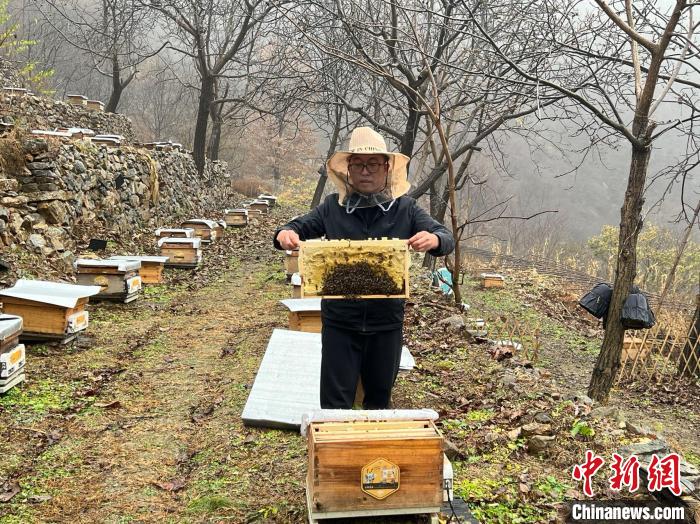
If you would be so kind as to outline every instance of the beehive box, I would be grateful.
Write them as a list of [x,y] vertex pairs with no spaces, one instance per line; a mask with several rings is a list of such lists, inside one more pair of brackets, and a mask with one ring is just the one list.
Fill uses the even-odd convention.
[[94,298],[104,300],[111,300],[129,303],[137,298],[142,288],[142,280],[140,274],[141,262],[137,260],[113,260],[77,259],[75,263],[77,283],[81,285],[100,286],[101,290]]
[[501,288],[505,287],[505,280],[503,276],[499,274],[495,273],[481,273],[480,277],[481,279],[481,283],[483,288]]
[[194,229],[194,237],[200,239],[205,243],[209,243],[217,240],[217,233],[216,229],[219,225],[215,222],[210,220],[200,219],[191,219],[181,224],[181,228],[189,228]]
[[215,223],[217,224],[215,228],[216,236],[216,240],[221,240],[224,236],[225,231],[227,227],[227,225],[225,221],[224,220],[220,220]]
[[248,210],[243,208],[239,209],[225,209],[225,220],[227,225],[231,227],[243,227],[247,226],[248,222]]
[[104,104],[102,101],[94,100],[87,100],[86,105],[88,109],[94,111],[103,112],[104,110]]
[[0,314],[0,354],[8,351],[17,346],[23,327],[23,322],[21,317],[13,315]]
[[196,268],[200,263],[202,259],[201,244],[201,239],[197,238],[161,238],[158,243],[161,256],[169,257],[165,267],[186,268]]
[[249,209],[259,211],[264,214],[268,213],[270,205],[268,201],[264,200],[255,200],[248,205]]
[[288,324],[290,330],[316,333],[320,333],[322,325],[321,318],[321,308],[320,299],[316,298],[308,298],[304,299],[292,299],[282,300],[281,303],[288,308]]
[[59,340],[65,342],[70,340],[81,331],[87,328],[89,317],[85,307],[90,297],[99,293],[101,288],[97,286],[85,286],[34,280],[18,280],[12,288],[0,290],[0,297],[4,313],[23,317],[23,330],[19,340]]
[[15,373],[19,373],[24,368],[26,357],[25,348],[25,344],[16,344],[13,348],[3,352],[0,352],[0,378],[6,379],[12,377]]
[[[327,299],[358,298],[409,298],[409,275],[410,257],[406,241],[397,239],[382,239],[380,240],[316,240],[301,242],[299,253],[299,271],[302,277],[301,297],[320,296]],[[338,294],[324,294],[323,289],[326,278],[340,266],[355,265],[361,263],[366,264],[375,269],[383,268],[399,292],[390,294],[381,294],[361,292]],[[352,285],[358,284],[356,279]]]
[[312,422],[307,430],[308,457],[307,486],[307,500],[311,519],[393,514],[432,513],[439,511],[443,497],[443,437],[431,420]]
[[277,197],[267,194],[260,194],[257,198],[257,200],[263,200],[268,202],[270,208],[275,206],[277,202]]
[[195,238],[195,230],[192,228],[159,228],[155,231],[155,235],[158,240],[162,238]]
[[67,100],[70,105],[85,106],[87,103],[87,97],[83,95],[73,94],[68,94],[66,98],[67,98]]
[[169,258],[165,256],[128,255],[123,256],[114,256],[110,257],[110,260],[114,260],[137,261],[141,263],[141,267],[139,273],[143,284],[158,284],[163,282],[163,273],[165,265]]
[[263,211],[259,210],[261,209],[256,209],[248,208],[248,216],[250,221],[252,221],[256,222],[261,219],[263,215]]

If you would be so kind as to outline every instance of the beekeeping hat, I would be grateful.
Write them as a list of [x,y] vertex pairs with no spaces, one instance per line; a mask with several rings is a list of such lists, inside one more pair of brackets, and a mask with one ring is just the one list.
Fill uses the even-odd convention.
[[[352,131],[349,142],[347,151],[340,151],[333,154],[327,163],[327,171],[328,175],[338,190],[338,201],[350,214],[356,207],[368,207],[379,205],[386,211],[389,205],[397,198],[407,193],[410,187],[407,177],[407,166],[410,158],[400,153],[388,151],[385,140],[379,133],[368,127],[358,127]],[[381,154],[387,156],[389,165],[385,187],[379,192],[371,194],[363,193],[353,187],[349,180],[348,165],[349,158],[355,154]]]

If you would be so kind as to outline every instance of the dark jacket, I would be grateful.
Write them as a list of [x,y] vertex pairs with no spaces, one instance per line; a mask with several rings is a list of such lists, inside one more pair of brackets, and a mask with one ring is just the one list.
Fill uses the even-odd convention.
[[[307,214],[294,219],[276,231],[274,237],[274,244],[277,249],[282,249],[276,239],[278,232],[285,229],[295,231],[302,240],[324,237],[330,240],[338,239],[361,240],[386,237],[391,238],[408,239],[421,230],[438,235],[440,245],[429,253],[434,256],[445,256],[454,250],[454,239],[452,233],[429,215],[426,211],[419,207],[414,199],[407,196],[399,197],[386,214],[378,207],[356,209],[352,214],[348,214],[343,206],[338,204],[338,194],[331,194],[317,207]],[[331,299],[322,301],[322,315],[324,324],[346,329],[365,331],[382,331],[402,328],[404,313],[404,299]]]

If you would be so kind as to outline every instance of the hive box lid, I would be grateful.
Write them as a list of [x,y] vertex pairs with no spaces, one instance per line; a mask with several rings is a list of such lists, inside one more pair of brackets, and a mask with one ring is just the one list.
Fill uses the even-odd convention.
[[125,272],[131,270],[141,269],[141,261],[130,259],[123,260],[109,259],[105,260],[101,259],[77,259],[75,262],[75,268],[86,267],[93,267],[112,268],[118,270],[116,271]]
[[63,283],[45,281],[20,279],[16,283],[14,287],[0,290],[0,297],[4,296],[39,302],[67,308],[72,308],[76,306],[79,299],[89,297],[98,294],[101,290],[101,286],[86,286]]
[[301,299],[287,299],[279,301],[288,308],[292,312],[307,312],[312,311],[316,312],[321,310],[321,298],[305,298]]
[[19,316],[4,314],[0,314],[0,342],[10,337],[15,335],[22,330],[23,326],[23,319]]
[[204,225],[210,228],[211,229],[215,228],[217,226],[217,222],[213,221],[214,220],[200,219],[189,219],[191,220],[187,220],[182,223],[183,225],[188,224],[193,224]]
[[225,209],[225,214],[234,214],[232,213],[239,214],[248,215],[248,209],[242,208],[237,208],[235,209]]
[[164,233],[168,233],[171,234],[176,233],[180,233],[185,234],[189,238],[194,236],[194,228],[158,228],[155,232],[155,236],[159,236]]
[[201,238],[177,238],[165,237],[158,240],[158,246],[161,247],[164,243],[175,244],[180,244],[187,245],[193,248],[200,248],[201,244]]
[[272,334],[242,414],[243,422],[248,425],[268,427],[296,429],[300,427],[303,413],[320,408],[320,392],[321,334],[275,329]]
[[132,260],[141,262],[160,263],[164,263],[168,261],[170,257],[164,256],[140,255],[116,255],[109,258],[115,260]]

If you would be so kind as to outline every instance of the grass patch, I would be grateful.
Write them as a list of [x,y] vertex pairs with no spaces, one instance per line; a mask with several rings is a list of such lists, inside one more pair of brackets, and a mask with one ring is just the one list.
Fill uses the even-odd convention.
[[219,495],[212,495],[198,498],[192,501],[188,506],[188,512],[200,514],[203,513],[213,513],[220,509],[229,508],[234,506],[234,502],[228,497]]
[[549,522],[557,513],[553,510],[544,510],[529,504],[512,502],[506,503],[499,503],[469,504],[473,515],[478,521],[483,522],[503,524],[523,524]]
[[80,384],[79,382],[65,383],[60,383],[50,379],[44,379],[33,383],[29,388],[14,388],[0,398],[0,405],[16,418],[26,421],[35,419],[54,411],[63,411],[73,407],[74,403],[73,393]]

